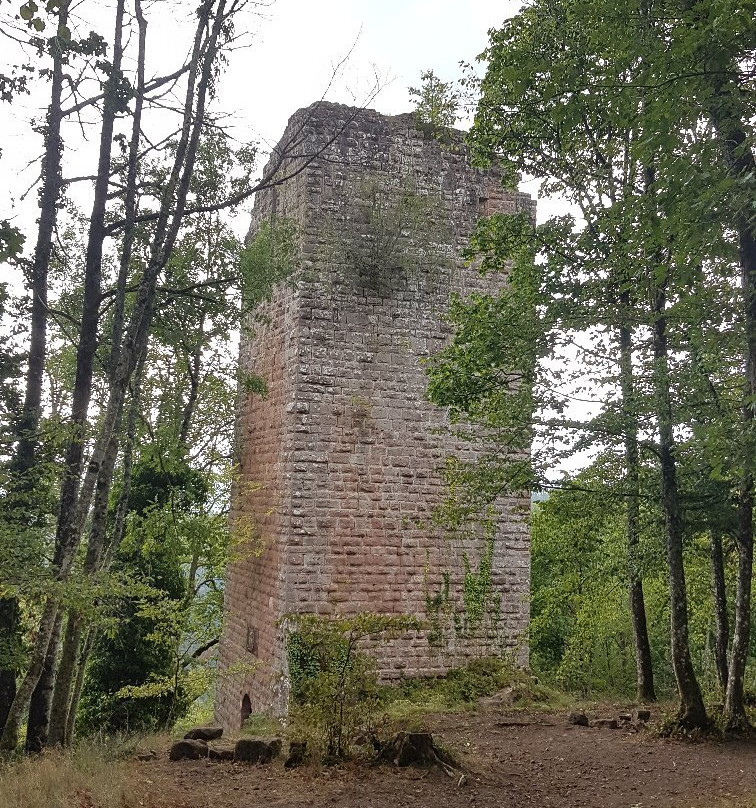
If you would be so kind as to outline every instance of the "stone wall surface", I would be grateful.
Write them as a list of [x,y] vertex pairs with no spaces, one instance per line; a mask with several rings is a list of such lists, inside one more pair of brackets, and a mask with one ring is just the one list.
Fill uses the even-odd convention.
[[[323,102],[293,115],[279,148],[292,144],[296,157],[284,163],[283,171],[301,170],[291,180],[257,194],[251,234],[269,217],[288,217],[298,226],[301,268],[295,285],[281,285],[242,339],[240,367],[266,379],[268,396],[241,394],[237,430],[240,479],[234,495],[233,518],[246,548],[229,569],[216,715],[225,726],[239,726],[245,694],[253,711],[284,711],[287,697],[285,638],[279,619],[287,613],[352,614],[362,611],[418,615],[428,626],[376,648],[382,678],[441,674],[473,655],[511,650],[525,664],[529,582],[529,538],[525,518],[530,503],[527,493],[502,500],[494,544],[478,538],[451,538],[429,522],[445,493],[440,471],[449,453],[471,453],[447,429],[446,414],[424,400],[426,380],[421,360],[442,347],[449,331],[441,319],[451,292],[491,291],[505,279],[479,276],[458,258],[479,215],[525,210],[534,216],[534,204],[527,195],[502,191],[499,175],[473,167],[458,139],[445,148],[415,127],[411,114],[392,117]],[[485,618],[472,624],[462,605],[464,557],[475,571],[489,549],[491,594]],[[246,672],[228,673],[239,661],[248,665]]]

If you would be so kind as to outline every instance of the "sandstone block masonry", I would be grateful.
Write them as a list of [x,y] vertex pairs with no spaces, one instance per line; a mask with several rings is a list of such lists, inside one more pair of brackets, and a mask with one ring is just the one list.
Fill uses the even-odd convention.
[[[426,380],[421,360],[442,347],[449,331],[441,320],[451,294],[491,290],[504,278],[482,278],[458,259],[479,215],[535,210],[529,196],[503,191],[498,174],[473,168],[459,137],[444,147],[416,127],[412,115],[389,116],[321,102],[293,115],[279,147],[290,154],[278,174],[298,174],[257,195],[250,237],[267,221],[291,220],[296,226],[300,263],[295,284],[281,284],[251,319],[241,344],[241,370],[264,378],[268,395],[241,393],[237,427],[239,477],[231,515],[243,544],[228,576],[216,714],[223,725],[236,728],[250,712],[285,710],[288,691],[285,629],[279,619],[288,613],[353,614],[362,611],[418,615],[427,626],[376,649],[382,677],[441,675],[473,654],[512,652],[525,664],[529,582],[528,493],[502,501],[493,541],[470,535],[451,537],[432,523],[433,510],[446,495],[441,471],[449,455],[470,450],[448,431],[445,413],[425,401]],[[470,592],[485,590],[485,602],[470,609]]]

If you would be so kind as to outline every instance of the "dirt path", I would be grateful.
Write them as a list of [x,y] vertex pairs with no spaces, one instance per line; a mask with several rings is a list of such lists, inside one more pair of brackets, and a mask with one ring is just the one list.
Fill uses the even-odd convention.
[[468,774],[468,784],[461,788],[440,771],[347,765],[338,767],[285,771],[280,761],[267,768],[205,761],[170,763],[166,759],[140,764],[139,777],[148,790],[147,808],[249,808],[309,806],[344,808],[446,808],[495,806],[499,808],[648,808],[652,806],[710,808],[715,805],[756,806],[756,743],[687,743],[661,740],[647,733],[570,726],[561,716],[496,712],[431,717],[425,722],[438,741],[455,752]]

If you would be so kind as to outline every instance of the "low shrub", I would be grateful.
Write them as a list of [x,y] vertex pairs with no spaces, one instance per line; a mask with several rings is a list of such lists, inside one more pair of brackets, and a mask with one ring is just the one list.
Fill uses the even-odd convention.
[[379,685],[374,658],[362,650],[365,642],[385,640],[421,626],[416,618],[402,615],[392,616],[362,613],[352,617],[327,618],[311,614],[286,616],[288,631],[287,651],[290,682],[290,707],[291,735],[308,740],[308,748],[319,750],[325,759],[341,759],[351,755],[355,738],[359,732],[373,732],[386,690]]
[[530,673],[517,667],[509,659],[497,657],[481,657],[450,671],[445,678],[410,678],[403,680],[396,686],[389,688],[386,697],[389,715],[394,718],[405,718],[410,715],[468,709],[473,707],[479,699],[507,691],[507,703],[514,708],[538,705],[564,704],[563,696],[539,683]]

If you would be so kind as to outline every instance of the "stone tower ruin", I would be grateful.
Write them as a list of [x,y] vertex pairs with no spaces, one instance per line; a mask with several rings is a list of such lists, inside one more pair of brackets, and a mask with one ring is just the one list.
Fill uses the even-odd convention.
[[[449,454],[471,451],[449,431],[445,413],[425,400],[426,377],[421,360],[440,349],[450,333],[442,318],[452,292],[489,291],[504,282],[503,278],[481,277],[458,258],[479,216],[535,210],[528,195],[503,191],[498,173],[473,167],[458,135],[444,145],[417,128],[412,115],[388,116],[335,104],[319,103],[293,114],[279,147],[289,154],[278,173],[295,176],[256,195],[250,238],[267,222],[294,222],[300,262],[294,282],[278,284],[271,300],[258,307],[241,339],[240,368],[265,380],[267,395],[241,392],[237,423],[238,477],[231,518],[245,540],[228,574],[217,700],[217,720],[236,728],[250,712],[285,711],[288,693],[285,614],[303,612],[331,615],[364,612],[418,615],[426,626],[376,648],[381,677],[442,675],[474,654],[510,652],[526,664],[529,579],[528,493],[502,501],[494,537],[450,536],[431,520],[446,491],[441,472]],[[475,616],[466,611],[465,579],[476,574],[487,576],[486,601]]]

